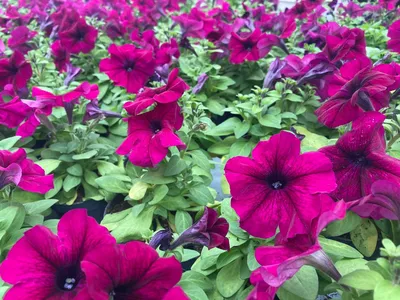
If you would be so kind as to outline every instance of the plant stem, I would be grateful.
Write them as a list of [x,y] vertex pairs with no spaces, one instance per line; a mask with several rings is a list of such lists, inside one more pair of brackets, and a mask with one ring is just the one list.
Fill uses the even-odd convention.
[[387,148],[389,149],[400,137],[400,132],[399,132],[394,136],[393,137],[388,143]]
[[400,245],[400,230],[399,221],[393,220],[391,220],[390,223],[391,223],[392,235],[392,239],[393,243],[397,246]]

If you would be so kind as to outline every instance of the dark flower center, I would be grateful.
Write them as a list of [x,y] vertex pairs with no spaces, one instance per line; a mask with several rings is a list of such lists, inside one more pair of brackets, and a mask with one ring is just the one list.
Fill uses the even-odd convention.
[[369,165],[369,161],[368,160],[364,155],[360,153],[361,154],[357,154],[350,156],[350,159],[353,163],[354,164],[358,166],[367,166]]
[[124,68],[127,72],[131,72],[134,68],[134,62],[128,62],[124,64]]
[[18,68],[14,65],[13,64],[9,66],[8,69],[9,72],[14,75],[18,73]]
[[86,34],[87,33],[81,30],[78,30],[76,33],[76,39],[80,41],[83,41],[85,38]]
[[243,43],[243,47],[247,50],[251,50],[253,48],[254,44],[250,41],[246,41]]
[[58,270],[56,277],[57,283],[58,288],[65,291],[72,291],[78,285],[79,281],[82,277],[82,273],[77,265],[74,265]]
[[152,122],[151,120],[150,127],[151,129],[154,134],[158,133],[162,128],[162,126],[161,121],[157,120],[153,120]]
[[132,292],[132,287],[129,285],[122,285],[114,288],[112,292],[110,293],[111,299],[117,300],[120,299],[125,299],[125,297],[128,297]]
[[284,188],[286,184],[287,183],[285,179],[280,176],[269,176],[271,177],[267,178],[267,182],[271,188],[275,190],[279,190]]

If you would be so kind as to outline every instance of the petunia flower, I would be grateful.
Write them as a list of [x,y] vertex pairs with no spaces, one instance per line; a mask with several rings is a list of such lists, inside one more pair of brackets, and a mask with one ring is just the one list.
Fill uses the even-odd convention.
[[340,68],[340,75],[336,74],[327,82],[328,88],[328,95],[332,96],[315,111],[319,121],[326,126],[333,128],[346,124],[356,119],[362,115],[364,111],[369,111],[378,110],[389,105],[390,95],[390,90],[395,82],[393,77],[373,67],[371,61],[367,57],[349,61]]
[[149,242],[149,244],[152,248],[156,249],[160,246],[160,250],[165,251],[169,249],[173,238],[172,233],[172,232],[169,228],[167,229],[162,229],[155,233]]
[[24,149],[19,149],[15,152],[11,152],[7,150],[0,150],[0,187],[2,188],[8,184],[13,183],[20,188],[29,192],[45,194],[45,193],[54,188],[53,179],[53,175],[46,175],[42,168],[26,157],[26,153]]
[[162,299],[180,280],[182,273],[182,268],[180,264],[174,257],[166,258],[160,258],[155,250],[145,243],[137,241],[132,241],[125,244],[113,245],[105,245],[94,250],[86,256],[81,264],[86,277],[88,287],[88,291],[92,299],[104,300],[108,300],[110,295],[117,299],[142,299],[155,300]]
[[98,32],[95,28],[91,26],[86,23],[85,19],[81,18],[71,27],[63,31],[59,32],[59,38],[62,46],[68,49],[70,53],[77,54],[81,52],[84,53],[88,53],[94,49],[96,40],[97,38]]
[[373,70],[380,72],[390,75],[395,81],[391,86],[388,86],[388,90],[392,91],[400,88],[400,66],[399,64],[395,62],[391,62],[390,64],[380,64],[375,66]]
[[400,185],[386,180],[379,180],[374,182],[371,186],[371,194],[354,201],[350,202],[351,206],[350,207],[351,210],[356,213],[360,216],[366,218],[371,218],[377,220],[383,219],[396,220],[400,220]]
[[343,199],[346,201],[354,201],[371,193],[371,187],[374,182],[378,180],[386,180],[400,185],[400,161],[387,155],[385,151],[384,129],[382,125],[386,116],[378,112],[367,112],[352,123],[352,130],[346,133],[338,139],[336,145],[322,148],[319,151],[327,156],[332,162],[337,182],[337,189],[331,193],[335,199]]
[[273,288],[278,288],[286,281],[293,277],[300,269],[303,265],[310,265],[324,272],[335,280],[339,280],[341,276],[333,264],[331,260],[322,249],[318,241],[318,235],[330,222],[344,218],[346,213],[346,203],[342,201],[335,203],[326,195],[322,195],[321,200],[325,206],[318,217],[313,220],[310,230],[308,234],[301,234],[289,239],[284,239],[280,234],[276,237],[275,246],[263,246],[256,248],[255,255],[257,262],[262,266],[254,272],[252,281],[257,283],[262,281],[265,290],[269,285],[274,293]]
[[[31,108],[22,102],[18,96],[12,97],[10,101],[5,101],[4,94],[6,90],[1,93],[0,100],[0,124],[5,126],[9,128],[15,128],[20,125],[31,111]],[[11,89],[13,89],[11,85],[8,85],[4,88],[7,88],[7,86],[11,86]]]
[[32,75],[32,69],[29,63],[25,59],[24,55],[20,51],[15,51],[10,58],[6,58],[0,59],[0,89],[2,89],[8,84],[12,84],[16,88],[21,88],[25,87]]
[[196,7],[193,7],[189,13],[184,13],[177,16],[172,16],[172,20],[180,25],[182,33],[182,38],[192,37],[197,38],[204,38],[212,31],[216,21],[212,18],[208,16],[203,12]]
[[25,54],[34,48],[33,45],[29,44],[29,41],[38,33],[34,31],[30,31],[28,27],[24,26],[18,26],[11,32],[11,36],[8,40],[8,45],[12,50],[22,52],[20,53]]
[[97,119],[101,119],[109,117],[122,118],[121,114],[112,111],[108,111],[100,109],[97,98],[93,100],[87,104],[85,114],[83,118],[83,123],[85,123],[90,120]]
[[263,279],[261,274],[260,269],[255,269],[251,274],[250,279],[250,283],[255,287],[252,291],[248,296],[247,300],[274,300],[276,294],[278,290],[278,287],[274,287],[267,284]]
[[276,81],[282,77],[281,70],[286,66],[286,62],[281,60],[277,57],[270,65],[267,73],[263,83],[263,88],[266,88],[271,89]]
[[231,190],[232,200],[232,206],[240,218],[240,226],[254,236],[262,238],[268,238],[274,236],[278,226],[282,235],[286,237],[293,237],[294,235],[309,232],[312,220],[319,215],[321,209],[320,205],[319,194],[332,192],[336,187],[335,177],[332,169],[332,165],[327,157],[317,152],[308,152],[300,155],[300,140],[292,133],[283,131],[278,134],[274,135],[267,141],[260,141],[252,152],[252,158],[238,156],[228,160],[225,169],[225,174]]
[[101,72],[106,73],[115,85],[124,87],[129,93],[137,93],[146,83],[154,72],[155,66],[155,62],[151,51],[142,49],[139,49],[132,45],[127,45],[129,44],[119,46],[112,44],[108,50],[111,57],[102,59],[99,66]]
[[277,36],[282,39],[289,38],[296,29],[296,25],[295,18],[287,14],[280,13],[276,15],[274,14],[263,14],[259,20],[255,21],[255,27],[260,29],[264,32],[268,32],[273,34]]
[[216,247],[225,250],[230,250],[229,241],[226,236],[229,229],[229,225],[225,218],[219,217],[216,211],[210,208],[206,207],[204,211],[203,215],[197,222],[187,229],[180,235],[176,241],[174,241],[170,247],[170,249],[174,249],[180,246],[188,244],[199,244],[205,246],[209,249],[215,248]]
[[71,63],[70,62],[70,54],[67,47],[65,47],[61,44],[60,40],[56,40],[51,46],[51,53],[56,67],[59,72],[65,72],[67,68],[67,64]]
[[167,293],[163,298],[163,300],[190,300],[190,298],[186,295],[181,287],[177,286],[175,286],[167,292]]
[[179,59],[178,58],[180,57],[180,53],[179,46],[177,42],[173,37],[169,42],[163,43],[157,51],[156,54],[156,64],[159,65],[170,64],[173,58]]
[[[133,165],[144,167],[154,167],[164,159],[168,152],[169,147],[177,146],[179,150],[186,147],[175,132],[181,128],[183,123],[183,117],[180,108],[177,103],[170,103],[168,104],[158,104],[152,111],[136,116],[133,115],[126,119],[128,123],[128,136],[115,152],[120,155],[129,155],[129,159]],[[125,105],[129,108],[129,102]]]
[[397,20],[390,25],[388,29],[388,36],[390,39],[388,42],[388,49],[395,52],[400,53],[400,20]]
[[171,72],[168,77],[168,81],[167,84],[158,88],[144,88],[144,91],[138,94],[137,98],[132,102],[130,102],[123,107],[131,114],[137,115],[138,114],[155,103],[160,103],[164,104],[178,101],[179,98],[182,97],[183,93],[190,88],[182,78],[178,77],[179,69],[175,68]]
[[346,27],[341,27],[332,35],[326,36],[326,44],[323,50],[323,52],[328,58],[332,63],[336,63],[342,60],[349,60],[361,57],[366,56],[366,42],[364,34],[364,31],[358,28],[354,28],[350,29]]
[[197,84],[193,87],[192,92],[194,94],[198,94],[202,89],[206,83],[209,77],[208,76],[206,73],[201,73],[203,74],[200,74],[197,80]]
[[247,32],[239,33],[232,32],[231,38],[228,46],[230,53],[229,61],[234,64],[240,64],[246,61],[257,61],[262,57],[259,48],[257,44],[265,35],[257,27],[252,33]]
[[86,279],[81,267],[81,262],[89,252],[103,245],[114,245],[115,241],[106,228],[99,225],[92,217],[88,217],[85,209],[76,209],[68,212],[61,218],[58,224],[58,235],[53,234],[49,229],[44,226],[38,225],[25,232],[23,237],[11,248],[6,259],[0,266],[0,276],[6,282],[14,286],[5,294],[5,300],[22,299],[90,299],[86,285]]

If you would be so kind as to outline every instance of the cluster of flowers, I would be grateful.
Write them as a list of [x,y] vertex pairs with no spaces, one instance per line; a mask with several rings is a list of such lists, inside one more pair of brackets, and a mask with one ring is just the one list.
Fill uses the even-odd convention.
[[218,217],[217,213],[212,209],[206,208],[202,217],[192,226],[184,232],[175,242],[171,244],[171,233],[162,231],[155,235],[149,245],[138,241],[132,241],[125,244],[117,244],[106,228],[101,226],[92,218],[87,216],[86,209],[76,209],[69,212],[62,217],[59,222],[57,235],[53,234],[48,228],[38,225],[27,231],[21,239],[13,246],[4,262],[0,265],[0,275],[3,280],[13,286],[7,293],[4,299],[45,299],[49,298],[60,299],[100,299],[108,300],[110,296],[120,299],[185,300],[189,299],[180,287],[176,286],[182,276],[182,269],[180,264],[174,257],[160,258],[153,248],[159,247],[164,250],[171,249],[189,243],[195,243],[206,246],[210,249],[216,247],[229,250],[229,242],[226,236],[228,229],[228,224],[226,220]]
[[252,152],[252,158],[242,157],[235,157],[229,160],[225,168],[226,176],[231,188],[232,206],[240,217],[240,226],[254,236],[261,238],[269,238],[274,236],[279,226],[279,233],[275,238],[275,247],[261,247],[256,250],[256,259],[262,266],[252,274],[252,283],[257,287],[254,293],[254,299],[272,299],[278,287],[295,274],[303,264],[308,264],[318,267],[336,279],[340,277],[318,243],[317,237],[329,222],[343,218],[348,208],[364,217],[379,219],[385,218],[393,220],[400,220],[399,202],[400,178],[400,161],[387,155],[383,124],[385,116],[378,112],[365,112],[361,117],[352,122],[352,130],[341,136],[335,145],[322,148],[317,152],[300,153],[300,141],[296,135],[285,131],[273,136],[267,141],[260,142]]

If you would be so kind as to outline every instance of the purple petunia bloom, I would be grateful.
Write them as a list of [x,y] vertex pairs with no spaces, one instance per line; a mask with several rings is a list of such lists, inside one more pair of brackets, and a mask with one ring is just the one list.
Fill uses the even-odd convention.
[[155,61],[151,50],[139,49],[132,45],[124,45],[118,46],[114,44],[109,47],[110,58],[105,58],[101,60],[99,65],[100,71],[106,73],[115,85],[123,87],[130,93],[137,93],[146,83],[154,72],[155,68]]
[[378,112],[367,112],[351,124],[353,129],[340,137],[335,145],[322,148],[319,151],[327,156],[332,162],[337,182],[337,189],[332,193],[332,197],[339,200],[351,201],[356,200],[371,193],[371,187],[374,182],[378,180],[386,180],[400,185],[400,160],[394,158],[387,155],[385,150],[384,129],[382,125],[386,116]]
[[316,152],[308,152],[300,155],[300,140],[292,133],[282,131],[281,133],[274,135],[267,141],[260,141],[252,152],[252,159],[238,156],[230,159],[227,163],[225,169],[226,178],[230,186],[232,198],[232,206],[240,218],[240,226],[254,236],[264,238],[274,237],[278,226],[282,235],[286,237],[292,237],[297,234],[309,232],[312,220],[319,215],[321,209],[319,194],[332,192],[336,187],[335,177],[332,168],[332,164],[326,156]]
[[86,277],[88,287],[88,291],[92,299],[101,300],[108,300],[111,294],[116,299],[135,299],[158,300],[163,298],[180,280],[182,273],[182,268],[180,264],[174,257],[166,258],[160,258],[155,250],[145,243],[137,241],[133,241],[126,244],[114,245],[105,245],[94,250],[86,256],[81,264]]
[[76,54],[81,52],[84,53],[88,53],[94,48],[98,33],[96,29],[86,23],[85,19],[79,19],[73,26],[65,30],[60,32],[59,35],[60,41],[62,46],[69,50],[70,53]]
[[12,84],[16,88],[21,88],[25,87],[32,75],[32,69],[29,63],[25,59],[24,55],[20,51],[15,51],[10,58],[6,58],[0,59],[0,89],[2,89],[8,84]]
[[34,31],[30,31],[28,27],[24,26],[18,26],[11,32],[11,36],[8,41],[8,45],[12,50],[21,52],[21,53],[25,54],[34,48],[35,47],[28,42],[38,33]]
[[45,193],[54,188],[53,179],[53,175],[45,175],[45,171],[31,160],[26,158],[26,153],[24,149],[20,149],[15,152],[11,152],[6,150],[0,150],[0,189],[9,184],[13,183],[20,188],[29,192],[45,194]]
[[175,132],[181,128],[183,123],[183,117],[180,108],[176,102],[165,104],[158,104],[152,111],[136,116],[133,114],[136,112],[129,110],[129,103],[126,104],[125,107],[131,116],[125,120],[128,122],[128,136],[115,152],[120,155],[125,155],[129,154],[129,160],[135,165],[145,167],[154,167],[164,159],[168,152],[168,147],[177,146],[180,150],[186,147]]
[[106,228],[101,226],[92,218],[87,216],[86,209],[76,209],[65,214],[60,220],[58,226],[58,235],[53,234],[48,228],[38,225],[25,232],[23,237],[12,247],[6,259],[0,266],[0,276],[6,282],[14,286],[6,293],[5,300],[24,299],[66,299],[85,300],[90,299],[86,284],[86,277],[81,268],[81,262],[90,251],[102,245],[115,245],[115,239],[111,236]]

